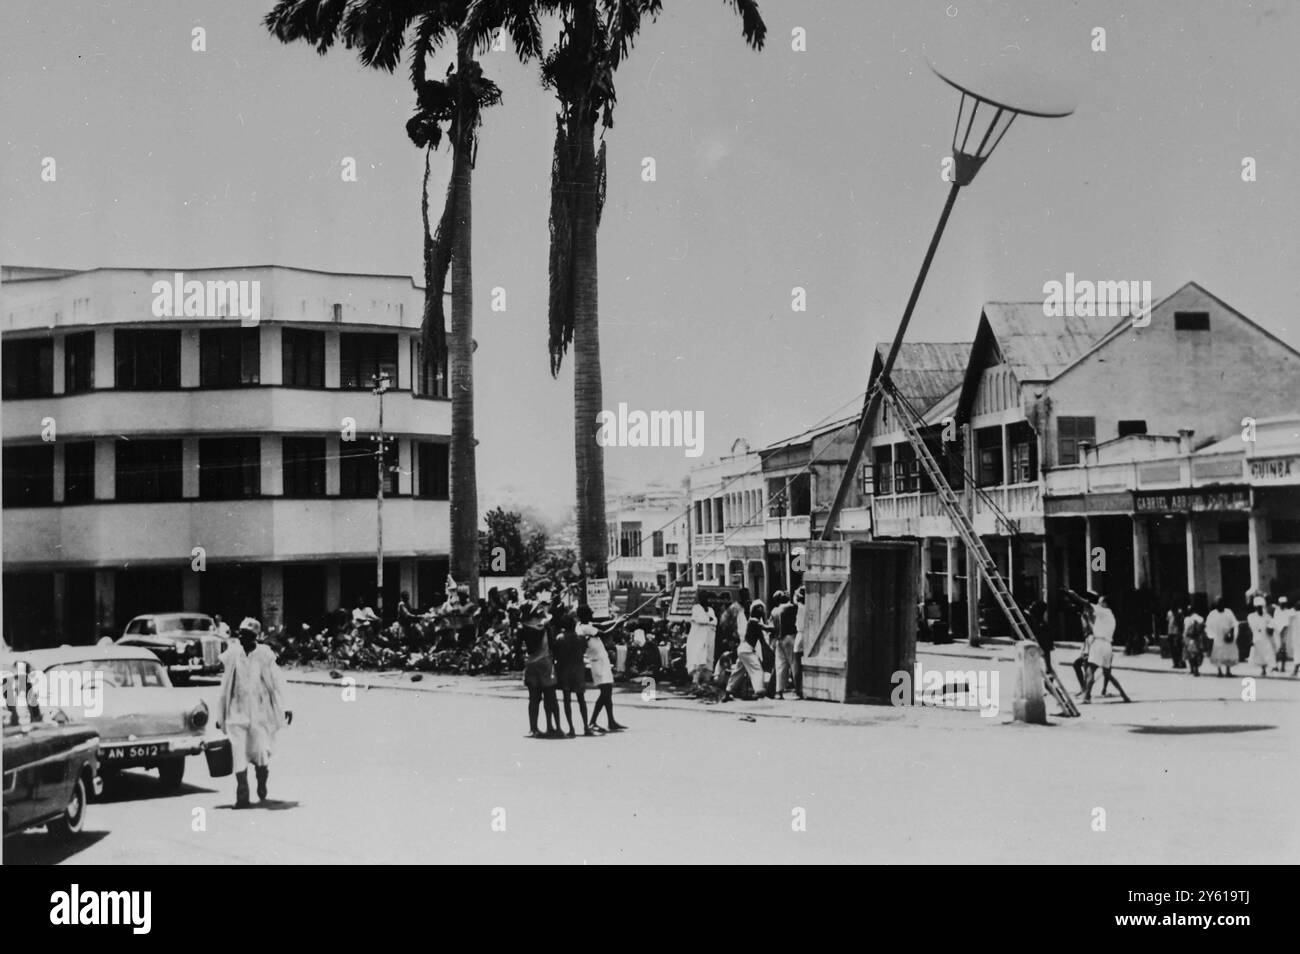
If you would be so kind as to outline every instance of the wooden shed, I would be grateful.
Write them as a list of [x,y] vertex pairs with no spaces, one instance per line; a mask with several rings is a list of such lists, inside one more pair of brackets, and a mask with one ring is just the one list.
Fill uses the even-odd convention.
[[852,703],[889,704],[895,671],[912,672],[915,657],[917,590],[920,570],[919,545],[906,542],[813,541],[808,544],[805,559],[805,576],[807,631],[803,661],[803,692],[806,698]]

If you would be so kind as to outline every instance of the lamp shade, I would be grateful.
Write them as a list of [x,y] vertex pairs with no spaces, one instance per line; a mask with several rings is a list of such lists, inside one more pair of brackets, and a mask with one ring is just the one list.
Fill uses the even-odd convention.
[[1027,73],[1017,73],[987,68],[959,72],[948,68],[942,69],[930,63],[933,72],[962,94],[952,140],[955,180],[961,187],[969,183],[1000,142],[1017,116],[1024,115],[1045,118],[1056,118],[1070,115],[1075,107],[1073,96],[1051,79]]

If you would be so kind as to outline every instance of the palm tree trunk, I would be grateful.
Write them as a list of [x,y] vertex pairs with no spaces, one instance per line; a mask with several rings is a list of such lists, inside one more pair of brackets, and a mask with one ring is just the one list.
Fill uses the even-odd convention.
[[603,408],[603,397],[598,320],[597,230],[598,220],[597,178],[594,143],[595,122],[578,115],[576,136],[571,139],[577,152],[576,161],[578,195],[574,233],[574,330],[573,334],[576,494],[576,507],[579,559],[594,578],[605,579],[607,572],[607,531],[604,491],[603,448],[597,443],[598,415]]
[[457,582],[469,586],[471,599],[478,598],[479,553],[473,390],[473,310],[471,253],[472,181],[471,137],[466,136],[461,142],[454,144],[453,175],[456,228],[451,265],[451,332],[448,350],[451,398],[450,491],[450,572]]

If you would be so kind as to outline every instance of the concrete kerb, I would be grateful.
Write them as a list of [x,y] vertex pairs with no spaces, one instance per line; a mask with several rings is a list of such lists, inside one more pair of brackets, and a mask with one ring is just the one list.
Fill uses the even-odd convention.
[[[911,706],[899,707],[846,705],[812,700],[789,700],[771,704],[781,709],[754,707],[754,703],[738,700],[731,703],[705,704],[691,697],[660,693],[654,700],[643,699],[635,684],[623,683],[624,691],[615,695],[617,706],[638,709],[657,708],[724,716],[781,719],[830,725],[866,726],[876,724],[890,724],[917,727],[931,723],[932,713],[943,713],[945,728],[981,728],[992,725],[1014,725],[1011,720],[999,717],[995,720],[980,718],[977,709],[947,706]],[[339,679],[331,678],[327,673],[289,670],[285,675],[290,683],[321,688],[341,689],[343,678],[353,678],[358,691],[384,690],[420,693],[442,692],[519,701],[526,697],[515,673],[510,678],[490,677],[490,683],[477,676],[453,676],[425,673],[419,683],[410,682],[409,677],[416,674],[403,671],[374,672],[360,671],[342,671]],[[1049,725],[1077,723],[1081,720],[1053,717]],[[963,720],[950,717],[962,714],[976,718]]]

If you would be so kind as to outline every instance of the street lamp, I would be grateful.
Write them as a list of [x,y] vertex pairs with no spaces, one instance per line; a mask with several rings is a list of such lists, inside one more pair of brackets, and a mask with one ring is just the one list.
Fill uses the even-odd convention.
[[384,431],[384,396],[390,385],[389,375],[382,371],[375,375],[375,385],[372,391],[379,399],[378,418],[378,434],[376,440],[377,506],[377,583],[376,606],[377,615],[383,620],[384,553],[383,540],[383,511],[386,456],[386,443]]
[[[962,93],[952,139],[952,179],[948,195],[888,354],[877,380],[887,382],[904,339],[922,287],[959,191],[971,182],[1019,115],[1050,118],[1069,116],[1075,108],[1072,99],[1048,81],[1024,76],[1011,76],[985,71],[979,83],[957,78],[951,71],[942,72],[931,63],[931,69],[938,77]],[[854,482],[868,436],[868,426],[883,396],[883,387],[875,387],[868,390],[855,442],[820,536],[822,540],[830,540],[849,490]]]

